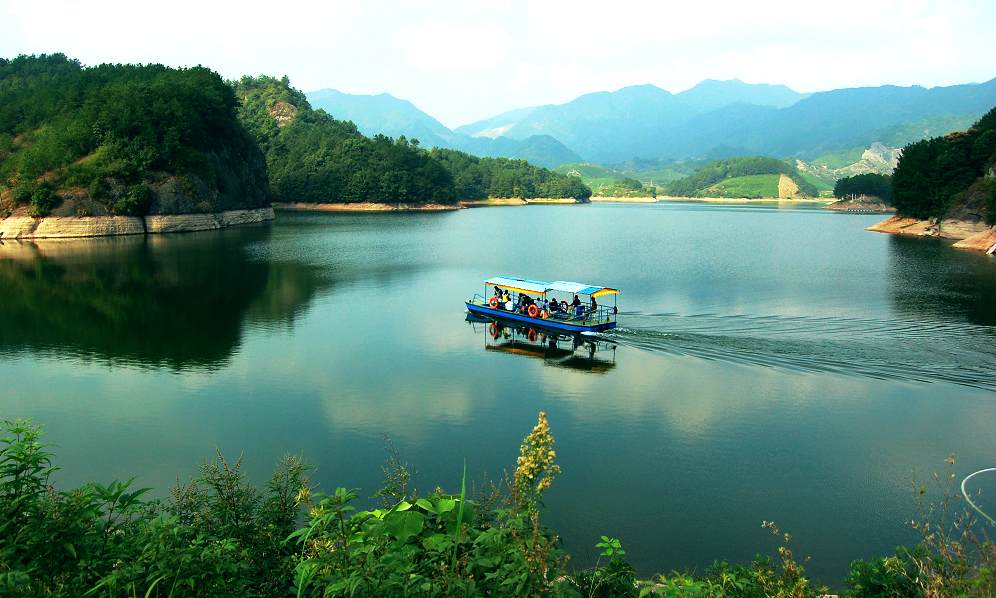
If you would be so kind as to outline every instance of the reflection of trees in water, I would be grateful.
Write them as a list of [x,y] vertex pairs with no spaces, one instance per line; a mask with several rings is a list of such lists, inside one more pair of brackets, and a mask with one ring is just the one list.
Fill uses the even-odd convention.
[[919,317],[926,315],[964,320],[977,325],[996,326],[996,261],[989,256],[952,249],[946,241],[932,239],[908,238],[896,235],[890,239],[891,276],[891,289],[893,302],[900,311]]
[[229,357],[239,344],[246,317],[263,322],[287,321],[324,286],[314,267],[249,259],[245,251],[247,245],[268,240],[269,227],[251,228],[165,237],[121,237],[59,242],[7,243],[0,246],[0,288],[4,289],[0,312],[0,353],[27,351],[63,354],[178,368],[190,366],[217,366]]

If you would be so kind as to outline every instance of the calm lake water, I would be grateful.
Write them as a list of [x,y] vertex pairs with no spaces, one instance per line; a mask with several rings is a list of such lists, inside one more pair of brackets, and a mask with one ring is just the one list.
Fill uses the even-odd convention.
[[[281,453],[303,452],[324,491],[344,484],[369,497],[379,486],[386,436],[418,470],[417,486],[458,488],[463,460],[476,480],[514,466],[519,443],[542,409],[549,414],[563,471],[548,496],[548,517],[580,564],[593,560],[599,534],[618,535],[640,572],[704,566],[719,558],[743,561],[776,545],[759,523],[768,518],[794,534],[797,553],[812,555],[811,574],[839,585],[850,559],[878,555],[914,538],[904,525],[917,511],[910,484],[944,468],[944,458],[954,452],[961,475],[996,463],[996,259],[954,250],[946,242],[873,234],[862,229],[880,218],[806,209],[671,204],[560,206],[479,209],[440,214],[286,214],[271,226],[172,236],[1,245],[0,250],[0,418],[29,417],[44,425],[56,451],[61,485],[139,475],[138,483],[164,490],[218,450],[233,458],[242,453],[247,474],[262,482]],[[523,334],[465,321],[463,302],[494,273],[601,283],[621,288],[619,327],[592,347],[565,343],[546,351]],[[996,482],[987,489],[983,502],[996,508]]]

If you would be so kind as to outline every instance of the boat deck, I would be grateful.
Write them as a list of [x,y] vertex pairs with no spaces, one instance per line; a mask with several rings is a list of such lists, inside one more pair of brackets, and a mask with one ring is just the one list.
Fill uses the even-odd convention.
[[610,307],[599,307],[594,313],[587,310],[580,317],[572,314],[553,313],[550,318],[531,317],[523,313],[492,308],[482,296],[476,294],[473,299],[466,302],[467,309],[472,313],[492,318],[525,323],[543,328],[576,332],[583,332],[587,331],[598,332],[608,330],[616,327],[615,315]]

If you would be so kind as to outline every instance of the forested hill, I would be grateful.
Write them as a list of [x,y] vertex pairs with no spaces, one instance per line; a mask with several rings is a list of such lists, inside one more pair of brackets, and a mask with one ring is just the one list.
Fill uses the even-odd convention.
[[233,84],[241,105],[238,116],[256,139],[266,158],[274,200],[288,202],[335,202],[452,203],[457,200],[451,175],[443,166],[403,138],[395,140],[384,136],[364,137],[352,122],[335,120],[322,110],[313,110],[303,94],[290,86],[287,79],[248,76]]
[[971,220],[985,219],[989,224],[996,224],[996,107],[966,131],[920,141],[906,146],[892,177],[892,201],[899,214],[923,219],[944,217]]
[[[778,159],[760,156],[734,158],[709,162],[692,174],[672,182],[665,188],[670,195],[688,197],[712,197],[767,198],[817,195],[817,190],[793,165]],[[792,181],[787,184],[784,177]]]
[[479,158],[453,150],[426,150],[402,136],[395,139],[382,135],[365,137],[352,122],[336,120],[324,111],[312,109],[304,94],[290,86],[289,80],[262,76],[244,78],[232,84],[242,104],[239,113],[244,124],[255,137],[266,156],[274,199],[285,202],[336,203],[374,202],[415,204],[424,203],[453,203],[459,200],[489,197],[572,197],[586,200],[591,191],[578,181],[519,160]]
[[205,68],[175,69],[159,65],[103,65],[87,68],[61,54],[0,59],[0,215],[23,209],[40,216],[51,212],[69,214],[128,214],[204,212],[269,205],[263,156],[234,115],[237,103],[231,89],[217,74]]

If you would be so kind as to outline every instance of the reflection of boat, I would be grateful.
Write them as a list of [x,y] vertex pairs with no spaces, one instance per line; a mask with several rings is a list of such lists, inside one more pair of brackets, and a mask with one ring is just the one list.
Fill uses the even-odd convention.
[[578,334],[565,333],[522,325],[511,325],[504,322],[476,316],[472,313],[468,313],[467,318],[476,332],[484,333],[485,340],[485,350],[489,351],[542,359],[547,365],[597,373],[604,373],[615,367],[615,344]]
[[[531,326],[561,331],[578,332],[596,332],[615,328],[617,309],[615,299],[619,291],[613,288],[566,281],[547,282],[500,276],[485,280],[485,295],[475,294],[473,298],[465,302],[469,313],[493,319],[527,324]],[[598,306],[596,298],[613,295],[614,304],[610,307]],[[580,297],[588,297],[588,302],[582,302]],[[569,304],[567,299],[573,296],[573,301]]]

